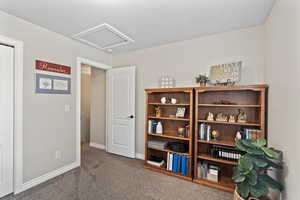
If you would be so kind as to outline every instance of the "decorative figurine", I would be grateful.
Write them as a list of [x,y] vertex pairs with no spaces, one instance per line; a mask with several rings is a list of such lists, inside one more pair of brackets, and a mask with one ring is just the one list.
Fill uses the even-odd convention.
[[157,117],[161,117],[161,109],[158,105],[156,108],[155,106],[155,116]]
[[239,130],[236,134],[235,141],[243,139],[242,138],[242,136]]
[[214,121],[214,114],[210,112],[209,112],[207,116],[207,121]]
[[167,102],[167,98],[166,97],[162,97],[161,99],[161,103],[164,104],[168,103]]
[[216,117],[216,121],[227,122],[228,120],[228,116],[227,115],[220,112],[221,113],[218,113]]
[[172,104],[176,104],[177,103],[177,99],[173,98],[171,98],[171,102]]
[[239,111],[237,118],[237,122],[242,123],[246,123],[247,121],[247,114],[245,112],[241,112],[240,108]]
[[213,130],[212,133],[211,133],[214,140],[217,140],[220,135],[220,134],[217,130]]
[[236,122],[235,115],[229,115],[229,120],[227,121],[233,123]]
[[184,137],[185,132],[185,128],[183,127],[179,127],[178,130],[178,136],[180,137]]

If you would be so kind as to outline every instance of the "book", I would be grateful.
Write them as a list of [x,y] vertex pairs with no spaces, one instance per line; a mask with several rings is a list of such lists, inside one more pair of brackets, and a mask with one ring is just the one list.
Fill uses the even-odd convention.
[[177,160],[177,168],[176,172],[178,173],[182,173],[181,172],[182,165],[181,167],[182,161],[182,156],[181,155],[177,155],[178,159]]
[[165,169],[170,170],[170,165],[169,167],[170,163],[170,153],[168,151],[167,156],[167,168]]
[[169,166],[169,170],[172,171],[173,169],[173,155],[175,154],[170,153],[170,157]]
[[189,157],[188,156],[184,156],[186,157],[185,162],[186,163],[185,166],[185,175],[188,176],[189,174]]
[[181,174],[185,175],[186,165],[186,156],[182,156],[181,161]]

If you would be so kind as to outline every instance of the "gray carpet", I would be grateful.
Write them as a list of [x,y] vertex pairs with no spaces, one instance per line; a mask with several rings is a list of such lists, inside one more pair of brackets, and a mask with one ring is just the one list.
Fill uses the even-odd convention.
[[143,162],[139,160],[131,159],[110,154],[100,150],[84,146],[82,154],[82,168],[74,170],[51,180],[32,189],[15,196],[9,196],[0,200],[232,200],[233,196],[231,194],[206,187],[176,178],[147,170],[143,168]]

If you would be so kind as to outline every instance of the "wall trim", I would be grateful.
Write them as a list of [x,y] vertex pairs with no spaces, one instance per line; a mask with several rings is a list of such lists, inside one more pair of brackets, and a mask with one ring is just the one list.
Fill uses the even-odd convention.
[[145,160],[145,155],[140,153],[136,153],[135,156],[136,159]]
[[106,146],[104,144],[92,143],[92,142],[88,145],[91,147],[98,148],[96,149],[106,150]]
[[13,46],[15,51],[14,54],[14,93],[14,131],[13,135],[14,141],[14,146],[13,151],[14,159],[13,163],[14,167],[14,179],[13,192],[15,193],[22,188],[23,182],[23,62],[24,42],[16,40],[0,35],[0,43],[7,45]]
[[45,174],[39,177],[33,179],[24,183],[21,190],[18,191],[18,193],[25,191],[40,184],[45,182],[49,180],[65,173],[73,169],[80,167],[80,163],[76,162],[72,163],[63,167],[53,171]]

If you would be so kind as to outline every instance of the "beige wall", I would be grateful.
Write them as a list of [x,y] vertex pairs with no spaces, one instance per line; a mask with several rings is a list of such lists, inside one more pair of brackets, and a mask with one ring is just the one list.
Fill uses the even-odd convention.
[[[65,37],[2,12],[0,12],[0,34],[24,42],[24,127],[23,131],[24,137],[24,165],[23,173],[25,182],[72,163],[75,161],[76,138],[75,135],[75,110],[76,82],[76,57],[82,57],[110,65],[111,60],[111,56],[95,49],[81,44]],[[35,60],[39,59],[56,63],[67,65],[72,67],[72,74],[71,95],[57,95],[35,94],[34,74]],[[55,159],[55,150],[61,150],[61,159]],[[64,110],[65,105],[70,105],[71,111],[66,113]]]
[[199,73],[208,73],[210,65],[243,60],[244,62],[242,84],[264,83],[265,53],[264,26],[256,27],[237,31],[214,35],[198,39],[180,42],[153,48],[126,53],[113,55],[113,66],[118,66],[135,65],[137,68],[136,99],[136,114],[137,118],[136,125],[136,145],[137,153],[144,153],[144,117],[145,109],[144,88],[158,87],[158,80],[160,75],[167,74],[174,76],[177,82],[177,86],[187,86],[194,85],[194,77]]
[[266,82],[270,85],[269,100],[269,139],[270,145],[283,150],[285,163],[284,180],[286,189],[283,199],[294,200],[300,199],[299,181],[300,177],[300,149],[299,145],[300,139],[300,119],[299,115],[300,111],[300,98],[299,94],[300,88],[299,78],[300,74],[300,0],[279,0],[275,5],[271,14],[266,24],[266,67],[265,74]]
[[96,144],[104,145],[105,147],[106,141],[106,108],[106,75],[105,71],[97,68],[92,67],[91,70],[91,122],[90,120],[91,133],[90,142]]

